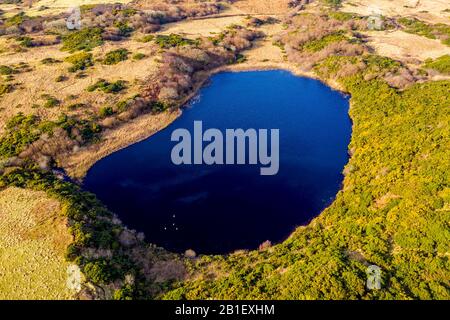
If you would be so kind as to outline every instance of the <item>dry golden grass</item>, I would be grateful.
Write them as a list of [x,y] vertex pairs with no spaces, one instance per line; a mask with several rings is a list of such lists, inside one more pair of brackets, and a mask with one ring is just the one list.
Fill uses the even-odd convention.
[[265,1],[257,0],[239,0],[234,3],[234,7],[235,7],[245,13],[250,14],[258,14],[271,15],[286,14],[289,10],[288,4],[290,0],[269,0]]
[[58,202],[48,198],[44,192],[37,192],[15,188],[9,188],[0,192],[0,299],[69,299],[73,297],[66,285],[67,271],[68,264],[64,259],[65,250],[72,240],[66,225],[66,219],[60,215],[60,206]]
[[[20,11],[24,11],[27,15],[32,16],[54,14],[65,12],[70,8],[78,6],[95,4],[100,3],[128,3],[132,0],[40,0],[36,1],[24,0],[23,4],[17,5],[7,5],[4,9],[8,15],[14,14]],[[30,2],[32,5],[30,6]],[[3,4],[2,7],[3,10]]]
[[[106,105],[112,105],[124,97],[138,93],[138,84],[157,70],[155,50],[151,45],[131,40],[116,42],[109,42],[100,47],[93,50],[94,57],[100,59],[109,51],[120,48],[126,48],[132,52],[128,60],[112,66],[104,65],[96,61],[95,66],[86,70],[87,78],[77,79],[73,73],[68,72],[69,64],[65,62],[49,65],[42,65],[41,60],[45,58],[52,58],[62,60],[71,54],[59,50],[60,46],[53,46],[32,48],[25,52],[15,53],[10,51],[0,54],[0,65],[13,65],[22,62],[26,62],[34,69],[30,72],[25,72],[14,75],[15,91],[0,97],[0,135],[3,131],[5,122],[20,111],[26,114],[34,113],[44,119],[55,119],[63,112],[70,113],[65,107],[77,103],[83,103],[92,106],[88,109],[95,112],[100,108]],[[112,81],[121,79],[129,82],[129,88],[119,94],[108,94],[100,92],[87,92],[86,88],[96,82],[100,78]],[[49,94],[62,102],[61,106],[50,108],[42,107],[44,100],[40,97],[44,94]],[[146,58],[137,61],[132,59],[132,55],[137,52],[145,54]],[[62,82],[57,82],[56,78],[61,75],[65,75],[68,79]],[[81,112],[86,110],[77,110]]]
[[[364,33],[369,37],[369,45],[374,48],[377,54],[399,60],[409,65],[413,61],[422,62],[429,58],[436,58],[450,53],[450,48],[439,41],[397,30],[382,32],[376,31]],[[401,0],[397,1],[387,0],[352,0],[350,1],[345,1],[341,11],[348,12],[352,12],[367,16],[374,14],[381,14],[388,17],[405,17],[403,16],[415,17],[421,20],[431,23],[443,23],[450,24],[450,13],[443,11],[450,8],[450,2],[447,0],[430,0],[426,1],[410,0]]]
[[237,15],[235,16],[229,16],[217,17],[205,19],[191,20],[187,20],[176,23],[167,24],[163,28],[159,33],[162,34],[169,34],[174,33],[182,35],[188,38],[194,39],[199,36],[208,36],[222,32],[226,27],[235,24],[241,24],[245,19],[245,17],[241,15]]
[[61,164],[69,175],[74,178],[82,179],[92,165],[99,160],[108,155],[116,151],[126,147],[132,144],[145,139],[157,132],[163,129],[173,122],[182,112],[178,110],[173,112],[168,111],[163,113],[154,115],[150,114],[143,115],[113,130],[107,130],[102,136],[102,142],[83,148],[67,157]]
[[381,14],[392,17],[395,16],[414,16],[422,20],[432,23],[450,23],[449,12],[445,13],[443,10],[450,9],[450,4],[448,0],[394,0],[348,0],[350,1],[345,1],[343,6],[342,11],[358,13],[364,15],[370,15],[374,13]]
[[429,58],[436,58],[450,53],[450,47],[443,44],[438,40],[429,39],[418,35],[412,34],[397,30],[398,31],[388,32],[373,31],[365,33],[369,38],[368,44],[375,49],[378,54],[406,62],[414,59],[422,62]]

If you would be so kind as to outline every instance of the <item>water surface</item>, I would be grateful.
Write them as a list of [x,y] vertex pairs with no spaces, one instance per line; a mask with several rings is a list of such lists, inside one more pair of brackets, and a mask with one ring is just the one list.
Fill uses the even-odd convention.
[[[85,187],[96,194],[129,227],[144,232],[148,241],[177,252],[192,248],[198,253],[225,253],[238,249],[253,249],[266,240],[277,242],[282,241],[298,226],[306,223],[321,212],[332,201],[340,187],[343,177],[341,172],[348,159],[347,150],[351,134],[351,122],[348,115],[348,98],[313,79],[297,77],[286,71],[261,71],[257,72],[221,73],[213,76],[209,85],[202,89],[198,97],[183,112],[182,116],[169,126],[146,140],[119,151],[97,162],[88,173],[85,179]],[[171,133],[177,128],[193,129],[193,121],[202,120],[204,129],[217,128],[224,132],[228,128],[280,129],[280,170],[276,176],[260,176],[259,165],[208,166],[204,165],[178,166],[171,163],[171,149],[176,143],[171,141]]]

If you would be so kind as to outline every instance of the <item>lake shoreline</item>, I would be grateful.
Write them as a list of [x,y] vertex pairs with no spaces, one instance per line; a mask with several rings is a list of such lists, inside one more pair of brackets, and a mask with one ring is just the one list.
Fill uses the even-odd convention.
[[182,115],[183,108],[194,98],[210,79],[213,75],[223,72],[243,72],[277,70],[291,72],[294,76],[309,78],[319,81],[334,90],[345,93],[344,89],[335,81],[322,79],[312,72],[306,72],[289,63],[254,63],[245,63],[224,66],[200,73],[201,79],[194,87],[191,93],[185,97],[173,108],[160,114],[145,114],[112,130],[106,130],[101,143],[82,148],[77,152],[69,156],[61,165],[68,176],[81,184],[89,169],[96,163],[102,159],[120,150],[147,139],[156,133],[166,128]]
[[[328,205],[342,185],[342,171],[348,160],[348,146],[351,134],[347,97],[314,79],[297,76],[288,71],[271,70],[244,72],[221,72],[213,76],[202,88],[199,94],[184,107],[182,115],[168,128],[159,132],[150,138],[119,151],[95,164],[88,172],[83,182],[84,189],[94,194],[129,227],[147,235],[149,241],[178,254],[191,249],[202,254],[227,254],[237,249],[255,249],[267,240],[277,244],[287,238],[294,226],[305,225]],[[227,157],[230,145],[235,143],[234,138],[228,139],[222,134],[237,128],[253,130],[256,138],[244,145],[239,140],[237,150],[254,151],[260,156],[254,160],[244,160],[241,166],[228,166],[237,163]],[[214,157],[217,165],[211,166],[207,149],[209,138],[205,138],[203,128],[213,128],[222,138],[216,138]],[[190,141],[188,147],[183,143],[183,151],[176,151],[171,137],[175,131],[179,137],[181,129],[185,141]],[[269,142],[267,132],[268,128],[283,132]],[[273,153],[263,156],[268,144],[272,146]],[[200,153],[190,150],[193,144],[202,149]],[[233,230],[235,236],[230,236],[227,230]],[[266,137],[259,136],[265,130]]]

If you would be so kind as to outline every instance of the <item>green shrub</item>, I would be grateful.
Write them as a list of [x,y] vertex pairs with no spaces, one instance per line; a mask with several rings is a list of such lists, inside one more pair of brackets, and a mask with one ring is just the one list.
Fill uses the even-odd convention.
[[93,55],[90,53],[85,52],[81,52],[72,55],[66,58],[65,57],[65,61],[70,63],[73,65],[68,69],[69,71],[70,72],[75,72],[81,70],[85,70],[85,69],[94,65],[93,59]]
[[344,41],[348,40],[347,36],[342,32],[337,32],[324,36],[323,38],[311,41],[303,45],[303,49],[308,50],[306,51],[316,52],[320,51],[325,48],[330,44],[336,42]]
[[127,99],[119,101],[115,106],[114,108],[115,112],[120,113],[127,111],[134,100],[135,97],[132,97]]
[[103,79],[99,79],[96,83],[88,87],[87,90],[88,92],[92,92],[96,90],[100,90],[106,93],[117,93],[121,91],[126,88],[126,81],[120,80],[111,83]]
[[125,285],[124,287],[115,291],[113,297],[114,300],[133,300],[134,293],[134,289],[132,285]]
[[24,12],[21,12],[17,14],[7,19],[6,18],[5,24],[7,27],[12,26],[18,26],[23,23],[26,19],[28,19],[30,18],[26,16]]
[[132,8],[122,8],[120,9],[114,9],[113,12],[114,15],[120,14],[125,17],[130,17],[137,13],[138,11],[136,9]]
[[398,71],[398,69],[403,65],[398,61],[394,60],[388,57],[386,57],[375,55],[369,55],[364,57],[363,56],[363,60],[366,65],[367,65],[367,69],[364,71],[367,73],[373,73],[377,74],[385,72],[390,72],[394,73]]
[[118,30],[120,35],[124,37],[128,37],[134,30],[133,28],[129,26],[127,22],[115,22],[114,25]]
[[41,60],[41,63],[45,65],[50,65],[58,63],[61,63],[61,61],[53,58],[48,57],[50,58],[45,58]]
[[424,36],[432,39],[436,39],[436,37],[433,32],[433,27],[426,23],[414,18],[410,18],[404,17],[398,20],[399,23],[403,25],[406,29],[405,31],[407,32],[416,34]]
[[138,41],[141,42],[147,43],[153,41],[155,38],[155,36],[150,34],[148,35],[146,35],[139,39]]
[[86,107],[87,105],[83,103],[74,103],[76,104],[72,104],[67,107],[69,111],[70,109],[71,111],[80,109]]
[[65,51],[74,52],[80,50],[84,50],[89,51],[98,46],[103,45],[102,34],[103,30],[100,28],[86,28],[81,30],[73,31],[63,37],[62,40],[63,45],[61,50]]
[[333,8],[337,8],[341,6],[342,2],[342,0],[323,0],[324,3],[329,6]]
[[450,55],[444,55],[434,60],[430,59],[428,59],[425,63],[424,67],[430,69],[436,70],[443,74],[445,74],[450,75]]
[[328,13],[329,17],[342,22],[349,21],[354,19],[359,18],[357,14],[352,13],[337,11],[332,11]]
[[405,31],[411,33],[427,37],[427,38],[434,39],[439,38],[443,44],[450,45],[450,26],[446,24],[441,23],[435,24],[429,24],[419,20],[415,18],[401,18],[397,21],[405,27]]
[[119,63],[119,62],[127,60],[130,53],[127,49],[119,48],[121,49],[114,50],[107,53],[103,61],[103,64],[108,65],[114,65]]
[[237,54],[236,57],[236,63],[243,63],[247,61],[247,58],[242,54]]
[[80,133],[84,143],[92,143],[98,141],[99,137],[99,134],[102,130],[101,126],[97,123],[92,120],[81,119],[63,114],[56,122],[57,125],[67,131],[72,138],[77,138],[72,136],[72,129],[77,129]]
[[24,47],[33,47],[33,39],[30,37],[26,36],[23,36],[16,38],[16,41],[19,42],[20,45]]
[[165,103],[158,101],[154,102],[150,105],[152,111],[153,112],[157,113],[162,112],[168,109],[169,107],[169,105]]
[[111,107],[103,107],[101,108],[100,108],[99,112],[99,116],[103,118],[105,118],[114,114],[113,108]]
[[42,105],[46,108],[52,108],[60,105],[60,101],[54,97],[49,95],[45,95],[41,96],[45,99],[44,105]]
[[1,96],[8,93],[12,92],[14,89],[14,85],[10,84],[1,84],[0,82],[0,96]]
[[0,75],[10,75],[16,73],[14,69],[8,66],[4,65],[0,65]]
[[67,80],[67,77],[64,75],[58,75],[60,76],[56,77],[55,81],[58,82],[62,82]]
[[167,49],[172,47],[176,47],[188,45],[192,44],[195,42],[193,40],[187,39],[184,38],[179,35],[175,34],[171,34],[169,35],[158,35],[155,40],[155,43],[159,45],[162,49]]
[[109,262],[105,259],[98,259],[98,260],[91,262],[86,263],[83,268],[83,272],[86,277],[91,281],[96,284],[104,284],[109,282],[114,279],[114,275],[112,271],[111,272],[112,267]]
[[8,121],[6,125],[6,132],[0,139],[0,157],[4,158],[16,156],[25,149],[25,147],[35,141],[39,138],[40,134],[38,127],[39,120],[36,116],[32,115],[26,116],[22,113],[19,113]]
[[137,53],[133,55],[133,59],[136,60],[141,60],[145,58],[146,56],[145,54],[141,53]]

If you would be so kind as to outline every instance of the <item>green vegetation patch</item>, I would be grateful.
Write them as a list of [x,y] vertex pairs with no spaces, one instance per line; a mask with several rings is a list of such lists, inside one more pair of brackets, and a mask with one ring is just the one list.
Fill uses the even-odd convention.
[[26,20],[30,18],[24,14],[26,13],[23,12],[21,12],[17,14],[7,19],[6,18],[5,25],[9,27],[12,26],[18,26],[24,22]]
[[107,107],[109,106],[100,108],[99,112],[99,116],[102,118],[105,118],[114,114],[114,111],[112,107]]
[[333,8],[339,8],[342,4],[342,0],[322,0],[322,1],[324,4],[329,6]]
[[343,41],[347,41],[348,37],[342,32],[337,32],[324,36],[323,38],[311,41],[303,45],[303,49],[309,51],[313,52],[317,52],[322,50],[332,43]]
[[328,14],[330,18],[343,22],[345,21],[349,21],[354,19],[358,19],[360,18],[357,14],[345,12],[337,11],[332,11],[328,13]]
[[155,38],[155,36],[150,34],[148,35],[146,35],[141,38],[138,39],[139,42],[147,43],[153,41]]
[[0,139],[0,158],[6,158],[16,156],[30,144],[38,139],[41,133],[39,126],[39,119],[33,115],[26,116],[22,113],[19,113],[8,121],[6,125],[6,133]]
[[175,34],[171,34],[169,35],[158,35],[155,40],[155,43],[159,45],[161,48],[166,49],[173,47],[177,47],[194,44],[196,42],[195,41],[181,37],[180,35]]
[[81,30],[73,31],[62,37],[62,41],[63,45],[61,50],[65,51],[74,52],[80,50],[90,51],[94,48],[103,44],[102,34],[103,30],[100,28],[97,27],[93,28],[85,28]]
[[331,56],[318,63],[314,68],[315,72],[320,76],[326,79],[334,77],[344,66],[349,64],[353,65],[357,63],[358,59],[357,57],[341,56]]
[[59,63],[61,63],[61,61],[50,57],[49,58],[45,58],[41,60],[41,63],[45,65],[51,65]]
[[147,57],[146,56],[144,53],[137,53],[135,54],[134,54],[132,58],[134,59],[132,60],[141,60]]
[[65,57],[65,61],[71,63],[72,65],[68,70],[71,72],[75,72],[80,70],[84,70],[94,65],[93,59],[93,55],[90,53],[85,52],[81,52],[72,55],[66,58]]
[[52,108],[60,105],[61,103],[59,100],[52,96],[47,94],[42,95],[42,97],[45,101],[43,106],[46,108]]
[[12,68],[12,67],[4,65],[0,65],[0,75],[11,75],[15,73],[16,73],[15,69]]
[[441,39],[442,43],[450,46],[450,26],[446,24],[441,23],[437,24],[428,24],[415,18],[408,18],[404,17],[399,19],[398,22],[404,26],[406,32],[424,36],[431,39]]
[[131,35],[131,33],[135,30],[126,22],[115,22],[114,25],[118,30],[120,36],[125,37],[127,37]]
[[430,69],[436,70],[441,73],[444,74],[450,75],[450,55],[444,55],[434,60],[430,59],[428,59],[425,63],[424,67]]
[[120,80],[119,80],[115,82],[110,82],[106,80],[102,79],[99,79],[96,83],[88,87],[86,91],[91,92],[98,90],[102,91],[105,93],[117,93],[123,90],[127,87],[127,85],[126,81]]
[[363,62],[367,65],[367,69],[365,70],[365,74],[377,74],[384,73],[388,72],[395,73],[401,68],[402,64],[398,61],[394,60],[390,58],[376,55],[369,55],[362,58]]
[[127,49],[121,48],[120,49],[114,50],[107,53],[103,61],[103,64],[108,65],[114,65],[127,60],[130,53]]
[[20,36],[22,37],[18,37],[15,39],[22,47],[26,47],[28,48],[33,47],[33,38],[32,38],[28,36]]
[[14,89],[14,85],[7,83],[0,83],[0,97],[5,94],[12,92]]

